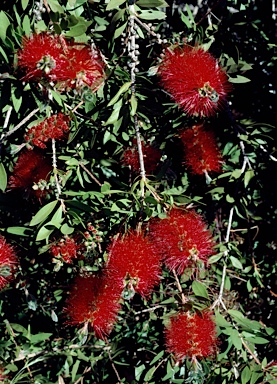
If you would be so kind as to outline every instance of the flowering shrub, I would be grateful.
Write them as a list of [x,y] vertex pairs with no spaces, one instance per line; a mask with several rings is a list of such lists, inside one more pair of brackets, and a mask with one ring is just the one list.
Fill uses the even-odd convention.
[[275,337],[276,271],[276,169],[275,94],[273,78],[275,26],[270,7],[261,2],[228,0],[227,8],[219,1],[167,2],[163,0],[37,0],[2,0],[0,14],[0,90],[1,94],[0,163],[0,332],[1,380],[8,383],[87,384],[143,383],[246,384],[276,383]]

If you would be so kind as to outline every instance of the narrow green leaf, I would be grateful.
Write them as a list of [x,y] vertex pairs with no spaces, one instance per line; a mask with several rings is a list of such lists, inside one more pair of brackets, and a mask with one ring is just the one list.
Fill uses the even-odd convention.
[[65,224],[62,225],[61,229],[60,229],[62,234],[67,235],[72,234],[74,232],[74,228],[69,226],[66,222]]
[[255,175],[254,170],[250,169],[251,170],[247,170],[245,173],[244,178],[244,184],[245,188],[247,187],[250,181]]
[[21,4],[23,11],[27,8],[29,1],[30,0],[21,0]]
[[131,104],[131,113],[130,111],[131,116],[134,116],[136,114],[137,110],[137,106],[138,104],[137,99],[133,93],[131,96],[130,102]]
[[47,218],[54,209],[57,204],[58,201],[56,200],[57,201],[53,201],[47,204],[39,210],[36,214],[32,219],[29,225],[32,226],[39,224]]
[[135,367],[135,378],[138,382],[139,380],[141,375],[145,369],[145,365],[143,364],[137,367]]
[[36,334],[35,335],[31,335],[30,340],[31,343],[34,344],[38,343],[42,341],[44,341],[48,339],[52,336],[52,333],[42,333],[44,332]]
[[235,268],[240,269],[242,270],[243,268],[243,266],[239,260],[233,256],[230,256],[230,259],[232,264]]
[[10,20],[9,19],[4,11],[1,11],[0,14],[0,37],[4,42],[6,38],[6,33],[8,28],[10,24]]
[[159,11],[148,10],[146,11],[142,10],[138,15],[138,16],[140,19],[149,20],[161,20],[166,18],[166,16],[165,12]]
[[[16,226],[12,226],[14,227],[9,227],[6,229],[8,233],[9,233],[21,236],[30,236],[30,230],[31,232],[32,230],[32,229],[24,227]],[[29,233],[25,233],[25,232],[29,232]]]
[[57,0],[47,0],[49,6],[53,12],[64,13],[64,9],[63,8],[59,3]]
[[76,377],[77,372],[80,364],[80,360],[76,360],[75,364],[73,366],[71,374],[72,381],[74,382]]
[[263,373],[262,372],[258,373],[260,372],[254,372],[253,370],[251,377],[250,384],[255,384],[259,379],[259,378],[263,376]]
[[109,10],[115,9],[127,1],[125,0],[110,0],[110,1],[107,6],[106,8],[107,12]]
[[156,363],[164,354],[164,351],[162,351],[158,353],[153,359],[150,363],[150,365],[152,365]]
[[107,106],[111,106],[115,104],[118,100],[121,95],[122,94],[126,92],[130,87],[132,83],[133,82],[127,82],[123,84],[120,88],[116,94],[110,101]]
[[22,26],[24,32],[26,36],[30,36],[31,29],[30,20],[30,19],[28,15],[25,15],[23,19]]
[[231,77],[228,78],[229,82],[234,83],[243,83],[250,82],[251,80],[243,76],[239,75],[238,74],[235,78]]
[[127,24],[127,22],[125,23],[121,26],[115,30],[114,35],[114,39],[115,39],[121,36],[121,34],[125,31]]
[[[1,46],[0,47],[0,52],[7,63],[9,62],[8,58],[5,52]],[[2,76],[4,75],[3,73]]]
[[156,369],[156,367],[154,366],[150,368],[147,372],[144,378],[144,382],[149,382],[149,380],[151,380],[154,373]]
[[198,281],[194,280],[192,284],[192,289],[195,295],[198,296],[203,297],[207,299],[209,298],[207,290],[204,284]]
[[140,7],[148,8],[157,7],[168,7],[168,4],[163,0],[139,0],[135,3]]
[[3,164],[1,162],[0,165],[0,189],[4,192],[7,186],[7,174]]
[[54,230],[55,229],[50,229],[45,226],[42,226],[39,231],[36,237],[36,241],[38,241],[47,240]]
[[251,376],[251,371],[249,367],[247,366],[246,365],[241,374],[241,384],[245,384],[250,380]]

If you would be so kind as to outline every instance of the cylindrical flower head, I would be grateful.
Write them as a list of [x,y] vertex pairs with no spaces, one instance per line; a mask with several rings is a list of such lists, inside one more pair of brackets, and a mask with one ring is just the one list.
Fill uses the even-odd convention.
[[32,189],[32,186],[42,180],[46,181],[49,179],[49,175],[52,169],[51,163],[51,159],[44,156],[41,152],[33,150],[34,151],[23,150],[20,154],[16,163],[13,170],[13,174],[10,176],[8,184],[9,188],[13,189],[16,188],[21,188],[25,190],[30,194],[31,193],[35,195],[39,199],[44,197],[47,191],[41,190],[36,190]]
[[171,270],[175,270],[178,274],[182,274],[186,268],[189,268],[197,266],[197,262],[202,261],[204,264],[207,263],[207,258],[214,253],[213,247],[215,244],[211,234],[201,216],[194,211],[185,211],[178,209],[172,209],[167,218],[159,220],[153,220],[150,224],[150,235],[156,250],[162,257],[166,266]]
[[[144,157],[144,164],[146,173],[149,174],[153,173],[156,169],[158,165],[159,161],[161,157],[161,152],[159,149],[155,148],[148,144],[144,144],[142,141],[142,149]],[[123,165],[130,166],[133,172],[138,173],[140,172],[140,167],[138,149],[135,141],[134,140],[133,147],[129,147],[124,151],[122,161]]]
[[6,241],[1,235],[0,237],[0,289],[2,289],[12,280],[13,280],[16,269],[18,262],[16,255],[12,246],[6,243]]
[[61,65],[65,59],[62,58],[63,50],[58,37],[51,36],[44,33],[40,34],[34,34],[30,37],[23,37],[22,44],[22,49],[18,51],[18,67],[23,69],[26,73],[24,80],[36,79],[40,79],[42,77],[49,77],[53,71],[58,73]]
[[57,81],[61,82],[60,87],[61,89],[66,88],[81,90],[85,87],[88,87],[93,90],[97,90],[101,84],[104,78],[104,64],[100,57],[100,53],[96,50],[92,51],[91,47],[80,44],[69,45],[69,43],[63,64],[59,71],[55,71]]
[[182,312],[172,317],[168,326],[165,331],[165,341],[167,349],[170,353],[173,353],[178,361],[180,361],[187,357],[192,358],[205,358],[214,355],[216,348],[217,341],[215,324],[211,312],[205,311],[201,315],[194,313],[186,312]]
[[114,240],[108,249],[109,253],[109,258],[107,264],[107,272],[111,278],[116,282],[117,281],[124,287],[128,284],[136,292],[145,297],[150,295],[155,285],[159,283],[161,272],[160,258],[158,254],[150,241],[142,234],[134,232],[130,232],[124,236]]
[[47,148],[45,143],[52,139],[61,140],[66,137],[69,130],[69,117],[61,113],[56,114],[58,115],[53,115],[46,119],[36,126],[31,127],[28,131],[24,137],[27,142],[41,148]]
[[177,104],[189,115],[208,116],[214,115],[225,99],[228,92],[231,88],[226,74],[219,66],[217,60],[209,53],[198,47],[193,48],[186,46],[184,48],[178,47],[173,50],[167,49],[164,57],[159,67],[158,73],[161,78],[161,82],[166,91],[168,91]]
[[184,147],[184,156],[185,164],[191,169],[192,173],[197,174],[202,174],[206,172],[220,172],[222,168],[222,157],[219,149],[217,145],[215,137],[213,133],[204,129],[203,125],[198,125],[188,128],[180,132],[180,137],[183,143]]
[[95,336],[102,339],[112,331],[118,312],[120,309],[120,303],[122,287],[118,286],[105,275],[97,276],[92,275],[87,277],[77,277],[72,287],[69,298],[67,299],[64,311],[70,318],[67,324],[74,325],[80,325],[87,322],[91,325],[95,333]]

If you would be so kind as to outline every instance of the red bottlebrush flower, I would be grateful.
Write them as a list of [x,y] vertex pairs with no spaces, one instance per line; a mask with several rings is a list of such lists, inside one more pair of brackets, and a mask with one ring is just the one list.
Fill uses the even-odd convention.
[[[160,150],[142,142],[142,148],[144,159],[144,164],[146,173],[150,174],[154,172],[158,165],[159,161],[161,157],[161,152]],[[130,166],[132,170],[136,173],[140,173],[140,167],[138,151],[137,146],[134,139],[134,145],[126,149],[123,154],[122,163],[126,166]]]
[[194,267],[198,261],[207,262],[207,257],[214,253],[213,247],[215,244],[211,234],[200,215],[193,211],[184,211],[177,209],[172,209],[167,218],[159,220],[154,220],[150,225],[150,233],[157,252],[161,255],[167,267],[171,270],[176,270],[177,274],[182,274],[186,268]]
[[13,174],[10,176],[8,185],[10,189],[19,188],[26,190],[28,194],[33,194],[39,199],[43,198],[46,194],[46,191],[38,189],[36,190],[32,189],[33,185],[40,182],[49,180],[49,175],[52,169],[51,160],[43,155],[41,152],[35,150],[31,151],[26,150],[21,152],[16,163],[14,167]]
[[56,114],[58,115],[53,115],[46,119],[36,126],[30,128],[24,137],[26,141],[38,147],[42,148],[46,148],[46,142],[52,139],[61,140],[65,137],[69,130],[69,121],[70,121],[69,117],[61,113]]
[[224,100],[231,87],[226,74],[219,66],[217,60],[209,53],[200,48],[193,48],[185,46],[184,48],[178,47],[173,51],[167,50],[158,71],[163,87],[171,94],[173,98],[184,110],[189,115],[209,116],[214,115]]
[[16,255],[12,246],[6,243],[6,240],[2,237],[0,235],[0,289],[3,289],[14,277],[14,275],[18,261]]
[[86,87],[88,87],[93,90],[97,90],[104,78],[104,65],[97,50],[93,51],[90,47],[79,44],[74,45],[68,45],[65,58],[66,60],[63,64],[62,68],[59,68],[59,71],[55,71],[57,81],[61,82],[60,88],[70,88],[80,90]]
[[128,283],[127,287],[145,297],[150,295],[155,285],[159,282],[161,271],[160,258],[150,241],[142,234],[134,232],[130,232],[124,236],[118,239],[114,239],[108,250],[109,254],[109,258],[107,264],[107,272],[111,279],[119,282],[124,288]]
[[183,143],[185,152],[184,154],[185,160],[186,165],[190,168],[193,173],[198,174],[202,174],[206,172],[220,172],[222,168],[222,157],[216,142],[213,132],[204,129],[203,125],[192,126],[192,129],[186,129],[180,132],[180,137]]
[[76,243],[75,239],[67,237],[65,237],[58,242],[50,245],[50,251],[55,258],[59,260],[60,259],[66,263],[71,264],[73,260],[74,259],[78,258],[79,254],[78,252],[82,246],[81,245]]
[[201,315],[195,314],[188,312],[182,312],[177,315],[172,317],[168,326],[165,331],[165,340],[168,351],[174,354],[179,361],[180,361],[187,357],[192,358],[205,358],[211,356],[215,353],[217,341],[215,324],[212,318],[212,313],[207,311],[202,313]]
[[18,51],[18,67],[22,68],[26,73],[24,80],[36,79],[43,77],[49,77],[54,70],[57,74],[61,68],[64,64],[64,59],[62,58],[63,50],[58,37],[54,37],[43,33],[40,34],[35,34],[30,37],[23,37],[22,44],[22,49]]
[[69,298],[68,297],[64,311],[70,318],[67,324],[74,325],[79,325],[87,322],[91,325],[97,337],[102,339],[112,331],[118,312],[120,309],[120,303],[122,287],[120,287],[107,277],[106,275],[98,276],[91,275],[87,277],[77,277],[71,290]]

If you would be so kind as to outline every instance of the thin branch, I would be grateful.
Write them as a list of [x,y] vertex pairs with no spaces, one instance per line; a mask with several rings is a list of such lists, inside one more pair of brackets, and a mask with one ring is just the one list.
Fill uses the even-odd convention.
[[[114,363],[113,362],[110,350],[107,351],[109,358],[109,359],[111,363],[111,365],[115,373],[119,383],[123,382],[122,381],[116,368]],[[107,343],[109,342],[106,339]]]
[[79,164],[81,167],[92,179],[96,183],[101,187],[102,185],[98,179],[91,173],[92,172],[88,170],[82,162],[79,162]]
[[30,120],[32,116],[36,114],[39,110],[39,108],[37,108],[31,112],[30,113],[30,114],[26,116],[23,120],[12,129],[6,133],[6,134],[2,136],[1,141],[5,140],[5,139],[16,131],[22,126],[29,120]]
[[176,272],[174,268],[173,270],[173,273],[176,283],[178,289],[181,295],[182,303],[182,304],[186,304],[188,301],[188,300],[184,294],[178,277]]
[[14,107],[10,106],[7,112],[4,123],[3,128],[5,130],[7,128],[11,114],[13,108]]
[[55,181],[56,187],[56,197],[61,203],[62,209],[65,214],[66,210],[66,208],[63,199],[60,198],[61,193],[62,195],[61,186],[58,177],[57,160],[56,156],[56,152],[55,139],[52,138],[52,163]]

